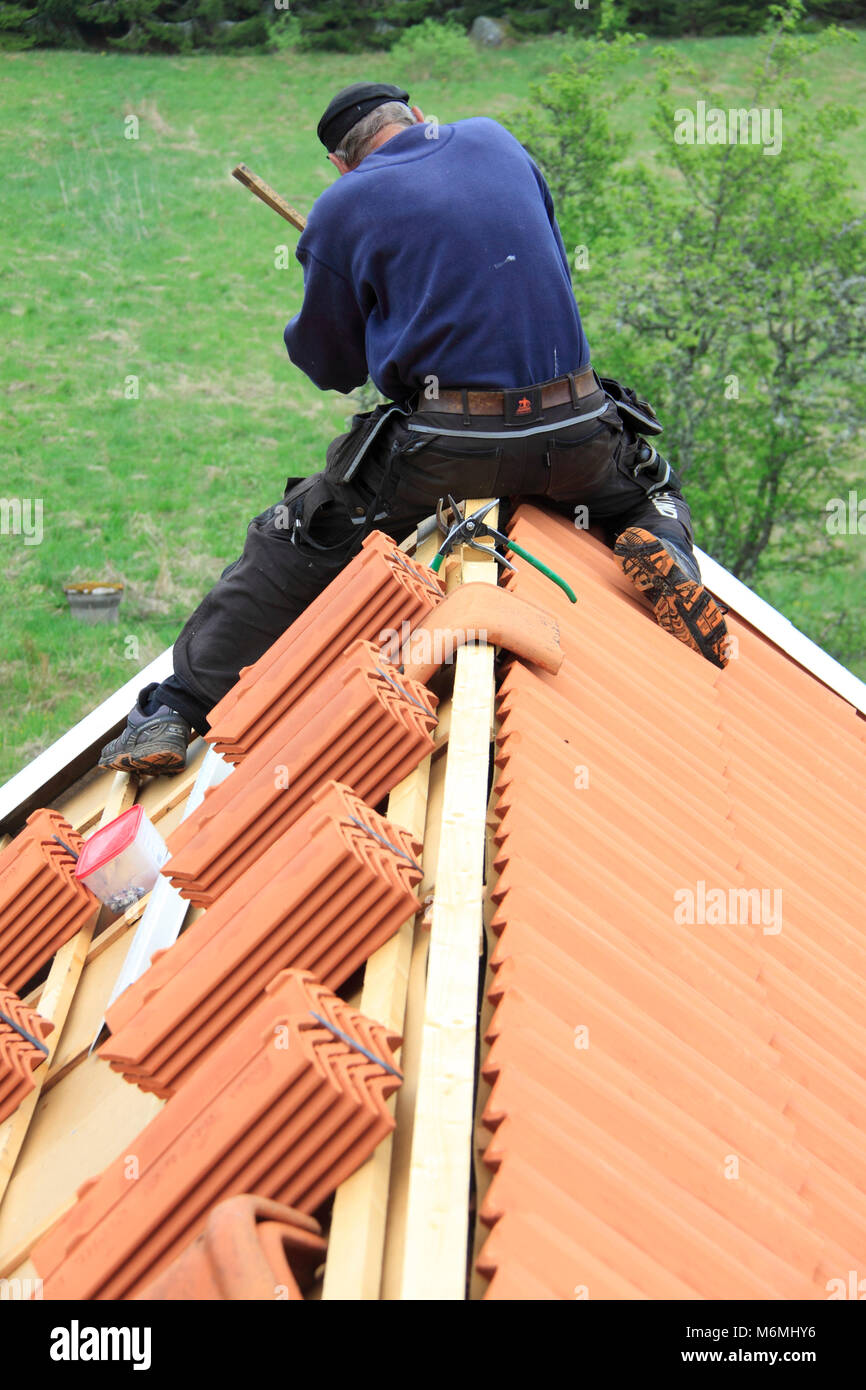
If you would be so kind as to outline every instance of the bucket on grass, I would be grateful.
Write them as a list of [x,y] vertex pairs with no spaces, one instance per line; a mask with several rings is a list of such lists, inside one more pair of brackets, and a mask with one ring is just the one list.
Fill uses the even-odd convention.
[[122,583],[110,581],[87,581],[79,583],[70,583],[63,586],[73,619],[90,624],[116,622],[124,588]]

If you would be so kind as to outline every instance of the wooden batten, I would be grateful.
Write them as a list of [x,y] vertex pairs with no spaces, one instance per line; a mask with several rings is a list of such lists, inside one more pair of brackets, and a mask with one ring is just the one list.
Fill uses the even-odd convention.
[[[482,922],[487,799],[494,692],[494,648],[487,646],[464,646],[457,649],[438,852],[408,1188],[400,1293],[402,1300],[463,1300],[466,1296],[470,1182],[477,1027],[479,944]],[[465,547],[461,556],[460,582],[497,583],[497,562]],[[466,514],[483,504],[466,500]],[[495,507],[487,519],[495,526],[497,513]]]

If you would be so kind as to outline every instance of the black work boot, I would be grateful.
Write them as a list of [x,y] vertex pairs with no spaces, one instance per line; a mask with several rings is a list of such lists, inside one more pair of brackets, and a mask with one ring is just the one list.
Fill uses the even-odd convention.
[[153,775],[178,773],[185,768],[187,747],[193,736],[191,726],[182,716],[165,704],[161,704],[153,713],[145,714],[137,704],[130,713],[126,727],[121,734],[103,748],[98,763],[99,767]]
[[709,592],[703,587],[695,557],[669,540],[662,541],[644,528],[632,527],[620,535],[615,544],[615,552],[621,559],[624,572],[652,604],[658,624],[721,669],[728,664],[727,630],[724,618]]

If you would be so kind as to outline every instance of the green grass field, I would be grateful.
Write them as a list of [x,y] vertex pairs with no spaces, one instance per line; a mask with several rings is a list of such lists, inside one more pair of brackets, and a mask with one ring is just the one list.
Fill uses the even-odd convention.
[[[393,70],[386,56],[251,55],[168,58],[52,52],[1,55],[0,134],[5,181],[0,234],[7,272],[0,294],[6,345],[0,378],[3,407],[0,496],[44,499],[44,540],[28,547],[20,536],[0,535],[6,589],[0,616],[0,780],[14,772],[172,642],[187,615],[242,546],[248,519],[281,496],[286,475],[313,471],[352,408],[343,396],[321,394],[287,361],[281,329],[301,303],[301,267],[275,268],[276,247],[295,244],[296,234],[229,177],[234,163],[245,161],[304,211],[334,176],[314,133],[317,118],[333,90],[360,77],[405,81],[422,109],[444,120],[484,113],[505,120],[562,54],[559,40],[544,39],[484,56],[477,77],[448,84]],[[754,40],[692,40],[678,45],[701,70],[702,91],[737,94],[739,78],[753,60]],[[71,622],[61,586],[65,580],[105,577],[121,578],[127,587],[118,626],[91,629]],[[826,95],[856,103],[862,93],[866,47],[861,41],[822,58],[815,75]],[[638,87],[617,109],[642,148],[650,107]],[[860,203],[866,202],[866,172],[856,131],[845,146]],[[630,76],[646,73],[654,59],[647,43],[630,63]],[[128,115],[139,117],[139,140],[123,137]],[[134,376],[139,398],[128,398]]]

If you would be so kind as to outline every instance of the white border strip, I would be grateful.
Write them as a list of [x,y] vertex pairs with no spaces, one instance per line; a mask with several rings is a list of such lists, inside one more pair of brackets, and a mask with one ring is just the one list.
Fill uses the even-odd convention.
[[[6,821],[15,817],[21,807],[36,797],[71,764],[80,758],[96,745],[106,742],[111,732],[126,716],[135,703],[140,689],[153,681],[160,682],[173,672],[173,648],[169,647],[139,672],[4,784],[0,788],[0,829],[4,828]],[[48,800],[52,801],[87,769],[82,768],[62,786],[49,791]]]
[[807,637],[777,610],[699,548],[695,548],[704,584],[721,602],[765,636],[801,666],[862,713],[866,713],[866,684]]

